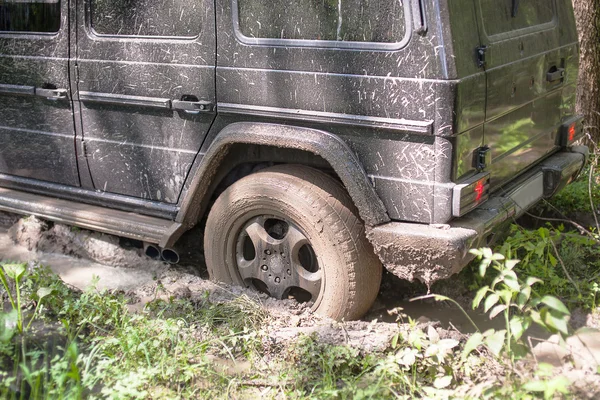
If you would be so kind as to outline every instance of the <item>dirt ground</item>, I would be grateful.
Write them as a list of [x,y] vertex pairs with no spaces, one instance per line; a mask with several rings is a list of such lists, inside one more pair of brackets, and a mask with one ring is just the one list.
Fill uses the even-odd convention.
[[[464,338],[475,329],[461,311],[454,306],[430,301],[411,302],[410,298],[426,294],[428,289],[423,285],[408,283],[385,273],[379,296],[370,311],[362,320],[342,323],[323,318],[311,312],[309,305],[298,303],[292,300],[278,301],[248,289],[209,282],[200,247],[201,239],[196,231],[183,237],[180,248],[181,262],[175,266],[145,257],[141,243],[122,239],[116,237],[43,221],[34,217],[23,218],[0,212],[0,260],[7,260],[47,265],[67,283],[80,289],[87,288],[97,276],[97,287],[101,289],[122,290],[132,299],[131,310],[141,310],[145,303],[159,296],[200,297],[208,293],[212,302],[225,302],[244,295],[259,301],[271,316],[265,330],[271,346],[281,345],[302,334],[316,334],[323,343],[348,345],[366,352],[386,349],[399,328],[398,322],[407,322],[412,319],[425,328],[429,325],[434,326],[442,338]],[[600,385],[596,373],[600,360],[600,335],[594,332],[574,337],[566,349],[558,344],[557,339],[535,326],[527,332],[528,340],[535,348],[535,362],[545,361],[558,366],[573,382],[580,382],[587,392],[586,397],[600,395]],[[471,311],[466,291],[459,283],[452,281],[435,289],[461,302],[481,331],[492,328],[503,329],[501,318],[490,321],[483,313]],[[576,327],[587,326],[598,327],[598,320],[591,315],[576,310],[572,322]],[[569,361],[581,360],[577,365]]]
[[[380,293],[375,303],[362,321],[344,322],[345,333],[336,322],[324,319],[311,312],[309,306],[290,301],[277,301],[251,290],[209,282],[200,247],[201,239],[198,233],[192,231],[182,238],[179,248],[181,259],[178,265],[169,265],[160,261],[150,259],[143,254],[142,244],[113,236],[43,221],[35,217],[22,218],[9,214],[0,214],[0,259],[25,262],[38,262],[49,267],[70,285],[83,289],[91,284],[94,276],[99,278],[97,285],[99,289],[123,290],[139,301],[135,307],[142,308],[144,303],[152,299],[159,284],[165,291],[165,295],[186,296],[202,296],[207,290],[214,301],[227,301],[244,294],[257,299],[274,315],[279,316],[273,326],[276,335],[286,340],[295,335],[316,332],[328,343],[355,343],[366,350],[378,349],[387,346],[396,329],[399,316],[406,322],[410,318],[424,324],[433,324],[442,329],[456,330],[465,333],[472,333],[475,329],[461,311],[449,305],[432,301],[411,302],[410,299],[427,293],[426,286],[403,281],[385,272]],[[471,317],[481,329],[500,328],[502,324],[501,320],[489,321],[485,314],[471,311],[469,305],[465,304]],[[443,293],[455,297],[460,297],[460,291],[454,285],[446,285],[457,293]],[[330,332],[329,326],[334,326],[335,333]],[[544,336],[544,332],[539,331],[537,336]]]

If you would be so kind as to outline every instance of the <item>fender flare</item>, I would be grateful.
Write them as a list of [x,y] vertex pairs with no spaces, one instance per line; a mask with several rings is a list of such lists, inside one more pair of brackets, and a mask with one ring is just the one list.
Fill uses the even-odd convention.
[[[228,153],[230,145],[239,144],[250,144],[301,150],[312,153],[321,157],[330,164],[343,183],[359,212],[360,216],[367,226],[375,226],[391,221],[383,203],[375,191],[355,153],[337,136],[325,131],[309,128],[267,123],[237,122],[229,125],[220,131],[206,152],[188,187],[175,220],[185,228],[191,228],[199,220],[201,209],[201,204],[209,189],[211,183],[222,161]],[[168,241],[173,243],[173,237]]]

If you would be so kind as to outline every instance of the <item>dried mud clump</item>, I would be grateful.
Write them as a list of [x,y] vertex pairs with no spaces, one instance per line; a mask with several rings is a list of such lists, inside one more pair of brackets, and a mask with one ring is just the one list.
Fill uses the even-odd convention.
[[158,261],[151,260],[143,255],[142,249],[121,247],[119,237],[85,230],[60,224],[54,224],[43,221],[35,217],[26,217],[18,220],[8,231],[9,236],[15,244],[25,246],[28,250],[49,253],[62,254],[92,261],[109,266],[131,268],[148,267],[151,263],[162,264]]

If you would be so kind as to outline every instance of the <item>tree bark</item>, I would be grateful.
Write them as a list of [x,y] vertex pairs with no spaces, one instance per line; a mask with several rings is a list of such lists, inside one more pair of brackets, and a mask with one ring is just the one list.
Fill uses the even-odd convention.
[[585,116],[586,124],[586,131],[589,135],[593,143],[597,145],[600,139],[600,0],[573,0],[578,29],[580,45],[580,68],[578,92],[577,107],[577,111]]

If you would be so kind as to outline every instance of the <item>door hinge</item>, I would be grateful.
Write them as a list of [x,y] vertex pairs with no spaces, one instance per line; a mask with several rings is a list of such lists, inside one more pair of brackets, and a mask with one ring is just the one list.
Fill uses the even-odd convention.
[[485,68],[486,64],[486,55],[488,47],[484,45],[477,48],[476,51],[478,67],[481,68]]
[[479,172],[484,171],[487,167],[491,165],[492,157],[492,153],[490,147],[486,145],[478,148],[474,150],[473,157],[473,167]]
[[88,151],[87,145],[85,141],[82,141],[81,144],[82,151],[82,155],[87,158],[90,155]]

